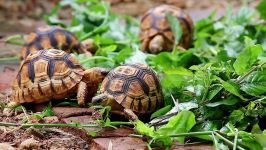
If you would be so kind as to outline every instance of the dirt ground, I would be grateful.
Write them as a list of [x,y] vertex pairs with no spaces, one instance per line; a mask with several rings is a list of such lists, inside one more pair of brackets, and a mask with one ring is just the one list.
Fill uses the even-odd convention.
[[[46,2],[33,0],[28,0],[24,3],[21,3],[22,0],[13,1],[5,0],[0,0],[0,81],[0,122],[15,122],[20,125],[27,119],[34,123],[70,123],[74,121],[80,122],[86,124],[90,123],[95,124],[95,120],[99,116],[95,110],[80,108],[53,108],[55,116],[39,119],[27,117],[33,113],[39,112],[43,109],[32,109],[26,112],[20,110],[12,113],[6,112],[1,109],[1,103],[5,103],[9,101],[11,92],[11,85],[15,77],[18,66],[18,59],[3,61],[8,57],[18,56],[21,48],[21,46],[10,45],[3,42],[4,39],[12,35],[19,34],[26,34],[32,31],[37,27],[46,24],[40,18],[44,13],[49,11],[55,4],[58,0],[50,0]],[[89,128],[81,129],[72,127],[58,128],[60,127],[46,128],[23,128],[20,126],[4,126],[0,123],[0,149],[7,149],[11,150],[16,149],[58,149],[62,150],[69,149],[107,149],[111,146],[117,149],[128,149],[148,149],[145,139],[128,136],[134,133],[132,129],[123,127],[116,129],[107,128],[95,137],[88,135],[86,131],[94,131],[98,128]],[[183,8],[190,14],[194,21],[196,21],[209,15],[212,11],[216,11],[218,19],[225,11],[226,7],[231,5],[236,11],[243,2],[240,0],[200,0],[169,0],[111,0],[111,10],[115,12],[129,14],[137,17],[151,7],[164,3],[178,6]],[[176,143],[170,149],[214,149],[209,145],[205,145],[185,147]],[[255,7],[259,0],[249,0],[248,6]]]

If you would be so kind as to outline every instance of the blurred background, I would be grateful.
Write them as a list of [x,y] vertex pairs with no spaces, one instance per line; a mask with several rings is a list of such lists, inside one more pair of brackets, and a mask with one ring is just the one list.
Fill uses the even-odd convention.
[[[44,18],[45,14],[49,13],[61,0],[0,0],[0,25],[1,23],[0,32],[0,58],[4,58],[8,57],[17,56],[21,48],[21,46],[6,44],[2,41],[10,36],[18,34],[27,34],[33,31],[38,27],[46,24]],[[224,14],[225,14],[227,8],[231,7],[236,12],[241,6],[246,5],[250,7],[255,7],[259,2],[259,0],[245,0],[247,1],[239,0],[105,0],[109,2],[112,12],[130,15],[139,18],[146,11],[150,8],[162,4],[167,4],[174,5],[183,9],[191,16],[194,22],[203,18],[207,17],[211,12],[216,11],[216,18],[218,18]],[[0,84],[1,82],[0,90],[5,88],[5,86],[9,86],[15,75],[14,73],[18,66],[18,61],[1,61],[0,68]],[[66,20],[70,19],[71,13],[71,8],[66,7],[58,13],[59,20],[60,19]],[[11,78],[6,78],[8,76]]]

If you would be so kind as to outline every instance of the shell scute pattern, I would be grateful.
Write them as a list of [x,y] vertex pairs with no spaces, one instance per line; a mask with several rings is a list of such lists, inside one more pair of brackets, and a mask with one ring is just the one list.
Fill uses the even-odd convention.
[[29,102],[39,103],[47,101],[51,99],[59,99],[71,94],[72,90],[76,88],[77,83],[81,81],[84,74],[83,72],[84,70],[78,62],[74,57],[64,52],[59,50],[52,49],[50,50],[41,50],[37,52],[30,54],[27,59],[23,61],[21,65],[18,73],[17,78],[14,82],[13,87],[13,93],[12,95],[14,100],[20,103]]
[[[141,24],[140,29],[141,27],[140,37],[141,41],[144,46],[143,46],[142,50],[145,51],[147,50],[147,46],[148,44],[154,36],[158,35],[162,35],[168,40],[169,44],[173,44],[174,40],[174,36],[172,32],[171,33],[171,28],[166,17],[166,13],[170,13],[178,19],[182,28],[183,33],[179,43],[180,46],[184,48],[189,48],[192,42],[193,34],[193,23],[191,18],[184,12],[181,9],[174,6],[164,5],[162,5],[151,9],[142,17]],[[164,46],[165,50],[171,50],[171,47]]]
[[64,50],[64,51],[69,53],[73,51],[77,51],[79,46],[79,43],[76,37],[70,32],[62,28],[53,26],[48,26],[50,27],[44,27],[38,28],[36,32],[32,33],[29,34],[26,39],[25,44],[21,51],[21,57],[22,60],[26,58],[30,53],[43,49],[50,49],[52,48]]
[[101,89],[101,93],[105,92],[110,95],[114,97],[115,100],[125,108],[131,109],[138,114],[143,114],[150,113],[157,109],[161,105],[162,101],[162,94],[160,85],[157,77],[153,71],[145,64],[126,64],[121,66],[120,66],[110,72],[104,80]]

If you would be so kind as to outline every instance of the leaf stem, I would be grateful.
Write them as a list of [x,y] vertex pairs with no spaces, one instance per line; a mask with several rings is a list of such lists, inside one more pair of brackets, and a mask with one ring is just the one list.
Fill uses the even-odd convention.
[[239,84],[247,77],[252,73],[263,66],[264,65],[266,64],[266,60],[265,62],[259,65],[252,67],[252,69],[251,69],[245,74],[236,81],[237,84]]
[[102,26],[106,25],[109,18],[109,12],[108,7],[110,6],[107,6],[103,4],[103,5],[105,9],[105,18],[103,22],[96,28],[92,31],[84,35],[80,38],[80,41],[86,40],[88,38],[92,35],[98,32],[98,30],[100,30]]
[[114,121],[115,122],[110,122],[110,125],[114,126],[125,125],[135,125],[131,122],[126,122]]
[[235,131],[236,129],[234,141],[233,150],[236,150],[237,146],[238,134],[238,129],[236,127]]
[[191,136],[206,135],[210,135],[213,134],[211,133],[215,131],[202,131],[204,132],[196,132],[182,133],[170,135],[168,136],[173,137],[178,137],[187,136]]
[[101,56],[92,56],[94,57],[90,57],[81,61],[80,63],[83,64],[88,62],[92,60],[98,60],[96,59],[101,60],[105,60],[109,61],[114,62],[113,60],[107,57]]
[[6,57],[0,58],[0,61],[16,61],[20,58],[17,56],[12,56],[10,57]]
[[27,124],[29,123],[23,124],[12,123],[6,122],[0,122],[0,126],[20,126],[25,128],[32,127],[32,126],[35,127],[92,127],[96,128],[94,127],[98,128],[100,126],[96,124],[73,124],[75,123],[69,124],[41,124],[31,123]]
[[[217,132],[214,131],[214,134],[221,139],[226,143],[231,146],[234,146],[234,143],[230,141],[226,138],[222,136],[222,135]],[[241,150],[245,150],[245,149],[239,146],[236,146],[237,148]]]

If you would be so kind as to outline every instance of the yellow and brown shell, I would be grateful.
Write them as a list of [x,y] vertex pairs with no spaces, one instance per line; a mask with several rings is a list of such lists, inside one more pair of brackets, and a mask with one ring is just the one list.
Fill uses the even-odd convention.
[[81,81],[84,74],[84,70],[81,66],[78,60],[69,54],[63,51],[54,49],[48,50],[41,50],[30,54],[22,63],[19,69],[16,79],[13,84],[12,98],[14,102],[19,103],[31,102],[36,103],[40,103],[48,101],[52,99],[61,99],[76,92],[77,84]]
[[162,102],[162,93],[160,84],[158,79],[154,71],[145,64],[136,63],[134,64],[126,64],[118,67],[112,70],[107,76],[104,80],[101,87],[100,92],[112,96],[116,101],[118,103],[124,107],[124,108],[133,110],[137,114],[141,115],[144,114],[148,114],[153,112],[161,106]]
[[60,27],[54,26],[45,26],[47,27],[42,27],[38,28],[35,32],[29,34],[26,39],[25,44],[22,49],[21,52],[21,60],[25,59],[30,53],[40,50],[45,49],[51,49],[51,48],[63,50],[68,53],[75,51],[78,52],[79,46],[79,42],[77,38],[70,32]]
[[151,9],[147,11],[144,15],[141,20],[140,33],[140,38],[142,45],[142,51],[146,52],[150,52],[149,47],[149,42],[157,35],[161,35],[165,38],[165,42],[163,46],[163,50],[167,51],[171,51],[173,47],[174,41],[174,36],[172,32],[168,21],[166,17],[167,14],[169,13],[176,17],[179,21],[182,28],[183,33],[178,45],[186,49],[190,47],[191,44],[193,39],[193,24],[192,20],[188,14],[187,14],[179,8],[174,6],[166,5],[161,5],[159,6]]

